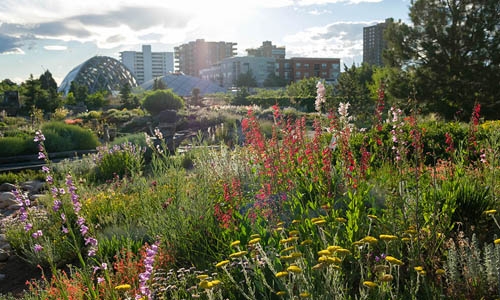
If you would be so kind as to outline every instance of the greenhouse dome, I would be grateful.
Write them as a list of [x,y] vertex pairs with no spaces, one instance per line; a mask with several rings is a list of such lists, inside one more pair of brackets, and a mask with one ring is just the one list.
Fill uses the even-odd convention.
[[137,82],[135,78],[128,68],[119,61],[113,58],[105,56],[94,56],[71,70],[66,76],[58,89],[58,92],[62,92],[66,95],[69,92],[72,82],[87,86],[89,93],[94,93],[101,90],[106,90],[111,92],[115,91],[119,91],[121,87],[127,83],[133,88],[137,86]]
[[[158,78],[160,81],[161,79],[168,89],[172,89],[174,93],[180,96],[186,97],[191,95],[193,89],[197,87],[200,91],[199,95],[202,96],[206,94],[209,94],[221,92],[226,92],[226,89],[210,81],[195,77],[182,74],[170,74]],[[147,90],[152,90],[153,88],[155,78],[142,84],[141,87]]]

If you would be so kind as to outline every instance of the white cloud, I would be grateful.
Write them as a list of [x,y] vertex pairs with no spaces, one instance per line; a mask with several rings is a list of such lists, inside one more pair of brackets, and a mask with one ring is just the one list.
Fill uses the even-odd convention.
[[48,45],[43,47],[45,50],[52,51],[62,51],[67,50],[67,46],[57,45]]
[[298,56],[313,57],[323,57],[340,58],[342,64],[350,65],[354,62],[358,64],[362,62],[363,38],[363,27],[369,26],[379,21],[372,21],[370,22],[337,22],[318,27],[311,27],[284,38],[288,57]]
[[13,48],[9,50],[1,53],[0,54],[1,55],[14,54],[23,55],[26,53],[20,48]]
[[324,14],[329,14],[332,12],[329,10],[320,10],[314,9],[308,12],[308,13],[312,15],[316,15],[316,16]]

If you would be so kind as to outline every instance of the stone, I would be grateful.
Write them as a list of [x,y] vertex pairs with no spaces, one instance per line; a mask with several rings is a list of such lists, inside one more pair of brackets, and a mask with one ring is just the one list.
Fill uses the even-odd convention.
[[0,274],[0,280],[4,280],[6,277],[6,275],[4,274]]
[[21,184],[21,188],[26,191],[33,194],[39,193],[42,188],[44,187],[45,183],[41,181],[35,180],[31,180]]
[[44,198],[48,196],[45,194],[32,194],[34,195],[30,195],[29,197],[30,201],[31,199],[32,205],[38,203],[38,200]]
[[10,205],[17,204],[18,202],[14,193],[10,192],[4,192],[0,193],[0,209],[3,209],[10,206]]
[[16,189],[16,186],[14,184],[8,183],[2,183],[0,186],[0,192],[9,192]]
[[9,259],[9,255],[10,256],[8,252],[4,250],[0,250],[0,262],[5,262]]

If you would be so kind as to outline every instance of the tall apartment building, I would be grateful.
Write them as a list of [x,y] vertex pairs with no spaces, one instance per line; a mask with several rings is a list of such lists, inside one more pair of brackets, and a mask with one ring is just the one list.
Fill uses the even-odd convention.
[[121,61],[134,75],[138,83],[141,84],[158,77],[164,76],[174,71],[174,52],[151,52],[151,45],[142,45],[142,52],[132,51],[126,51],[120,52]]
[[284,46],[282,47],[277,47],[276,45],[272,45],[272,41],[264,41],[260,47],[255,49],[247,49],[247,55],[249,56],[260,57],[271,57],[277,59],[283,59],[285,58],[286,50]]
[[373,65],[379,66],[383,66],[383,61],[382,57],[383,51],[387,46],[386,42],[384,38],[384,31],[388,24],[393,19],[386,19],[384,23],[379,23],[375,25],[363,28],[363,62]]
[[340,74],[340,58],[317,58],[295,57],[296,58],[284,59],[278,59],[276,62],[275,71],[275,75],[286,80],[288,82],[296,82],[305,78],[316,77],[324,79],[331,82],[335,82],[338,78]]
[[198,77],[200,76],[200,70],[207,68],[222,61],[225,58],[231,57],[236,55],[236,47],[237,43],[227,42],[207,42],[202,39],[198,39],[198,40],[187,43],[174,48],[175,56],[175,69],[187,75]]

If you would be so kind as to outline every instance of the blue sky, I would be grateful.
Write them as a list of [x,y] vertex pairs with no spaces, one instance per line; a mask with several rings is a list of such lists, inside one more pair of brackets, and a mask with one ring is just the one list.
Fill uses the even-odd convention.
[[203,0],[160,1],[154,0],[87,0],[83,1],[61,0],[1,0],[0,5],[0,80],[8,78],[17,82],[25,81],[32,74],[37,77],[48,69],[59,84],[72,68],[97,54],[119,58],[119,51],[131,50],[140,51],[143,44],[152,44],[152,51],[172,51],[175,46],[194,40],[237,42],[238,55],[246,55],[245,49],[259,47],[266,39],[279,46],[285,46],[287,57],[331,57],[340,58],[342,64],[362,63],[362,28],[385,20],[390,17],[407,22],[410,0],[254,0],[250,1],[230,0],[207,1]]

